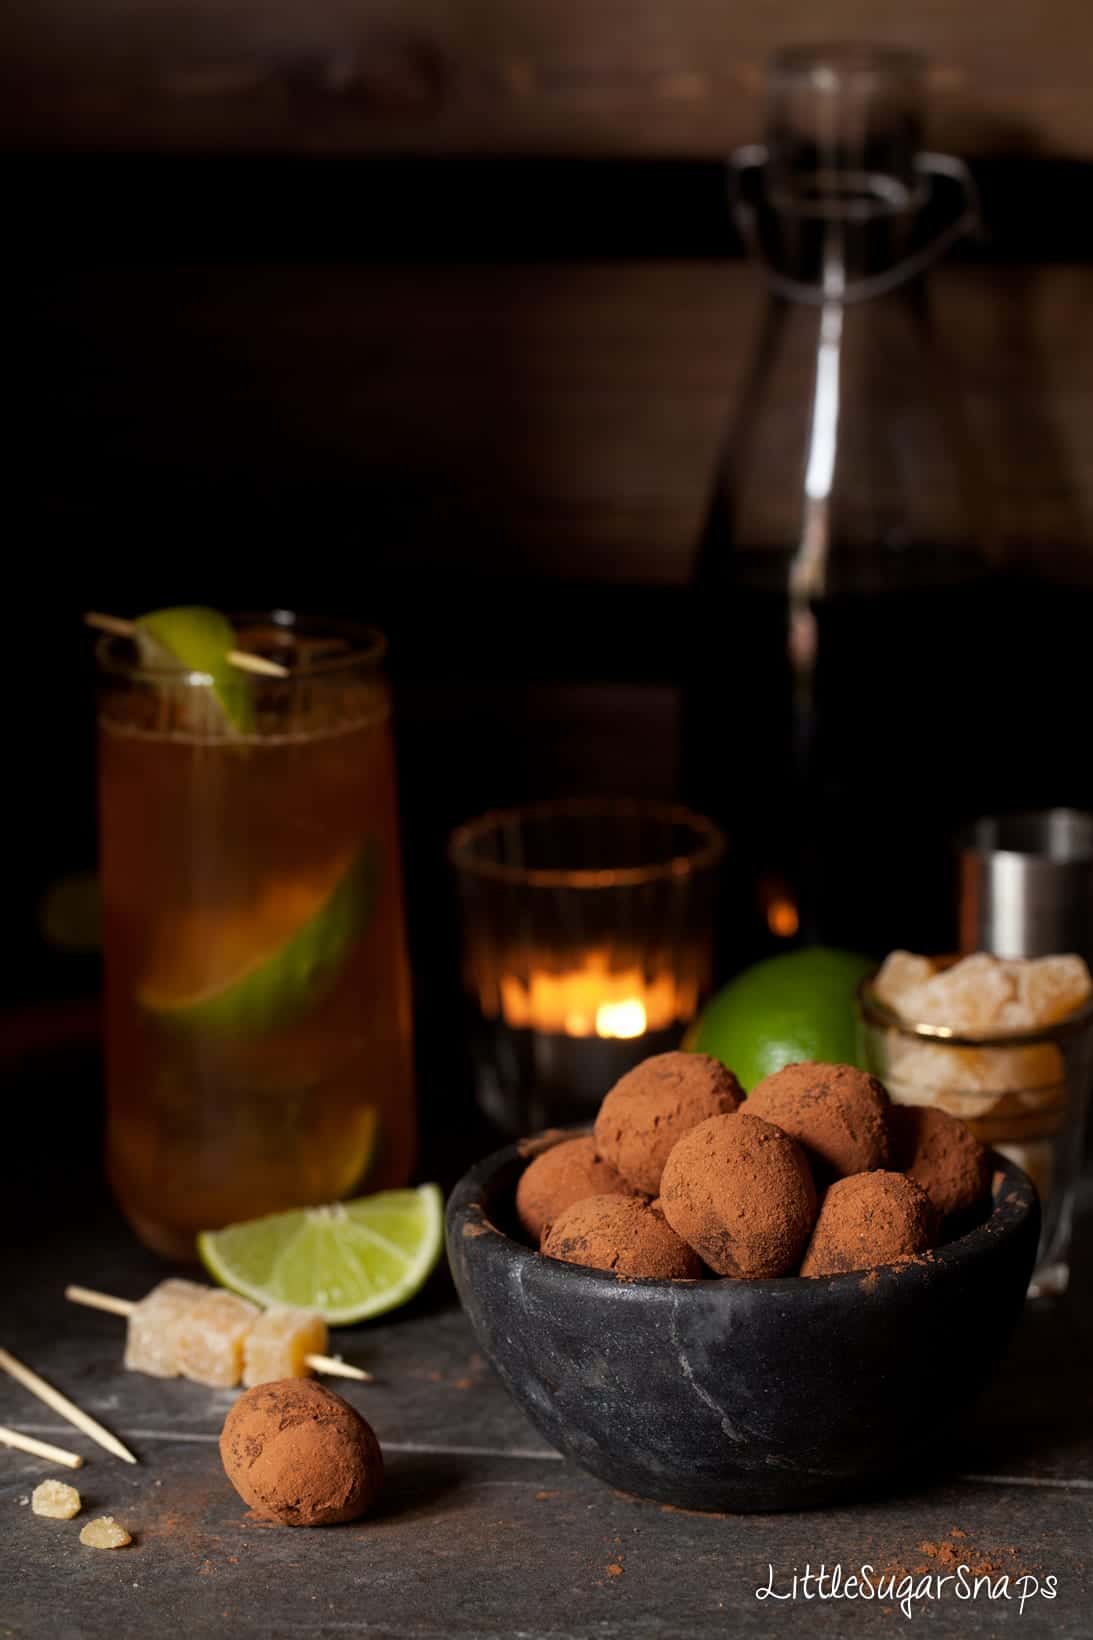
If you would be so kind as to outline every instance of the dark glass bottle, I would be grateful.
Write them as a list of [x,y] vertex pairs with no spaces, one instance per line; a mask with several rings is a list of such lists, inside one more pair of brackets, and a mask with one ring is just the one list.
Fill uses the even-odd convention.
[[[957,384],[932,328],[923,271],[945,240],[935,196],[960,197],[958,164],[921,153],[923,64],[914,54],[866,47],[781,52],[768,73],[768,144],[739,156],[744,222],[769,285],[767,308],[745,394],[727,435],[693,577],[694,663],[685,708],[687,795],[725,825],[733,845],[732,904],[725,922],[729,960],[744,960],[797,938],[878,951],[897,943],[943,950],[952,933],[949,838],[957,823],[987,802],[1000,725],[991,721],[992,558],[975,456],[965,436]],[[950,210],[948,238],[967,222]]]

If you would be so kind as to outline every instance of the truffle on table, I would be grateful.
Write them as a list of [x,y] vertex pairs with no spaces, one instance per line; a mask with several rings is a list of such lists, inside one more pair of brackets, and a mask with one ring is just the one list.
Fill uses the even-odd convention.
[[887,1116],[890,1104],[886,1090],[876,1078],[852,1066],[802,1061],[760,1080],[747,1099],[746,1111],[778,1126],[801,1144],[822,1173],[842,1177],[889,1165]]
[[649,1057],[623,1076],[605,1096],[595,1122],[595,1142],[598,1152],[637,1190],[654,1197],[659,1192],[662,1169],[676,1141],[706,1118],[735,1111],[744,1096],[736,1077],[711,1055],[673,1052]]
[[224,1469],[235,1490],[259,1515],[293,1526],[313,1526],[354,1520],[372,1505],[382,1485],[384,1469],[379,1443],[369,1424],[343,1399],[313,1380],[295,1378],[261,1384],[246,1391],[235,1403],[225,1420],[219,1444]]
[[674,1147],[662,1174],[661,1201],[668,1222],[717,1274],[745,1279],[777,1277],[795,1270],[816,1217],[816,1194],[810,1167],[801,1148],[780,1128],[744,1111],[711,1117],[688,1132]]
[[893,1105],[889,1114],[889,1128],[893,1167],[906,1174],[922,1187],[941,1217],[972,1209],[987,1196],[990,1183],[990,1166],[985,1148],[961,1120],[940,1108],[929,1106]]
[[597,1154],[594,1138],[590,1135],[564,1141],[544,1151],[533,1159],[521,1176],[516,1189],[516,1209],[520,1224],[537,1245],[548,1222],[577,1202],[599,1195],[631,1195],[635,1192],[611,1164]]
[[671,1228],[661,1213],[640,1197],[608,1195],[586,1199],[567,1208],[544,1232],[541,1251],[550,1258],[630,1276],[666,1279],[695,1279],[703,1273],[700,1258]]
[[833,1183],[826,1193],[800,1272],[803,1277],[816,1277],[870,1269],[925,1252],[933,1245],[936,1221],[930,1200],[920,1185],[902,1173],[878,1170],[856,1174]]

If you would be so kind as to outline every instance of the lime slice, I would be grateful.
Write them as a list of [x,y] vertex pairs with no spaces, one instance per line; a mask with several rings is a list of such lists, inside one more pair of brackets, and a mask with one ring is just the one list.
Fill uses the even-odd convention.
[[348,865],[341,859],[319,877],[306,882],[272,879],[258,902],[226,912],[198,908],[165,921],[152,952],[148,972],[138,991],[139,1004],[163,1023],[180,1030],[251,1036],[288,1023],[305,1011],[330,987],[370,918],[378,892],[380,849],[369,842]]
[[138,618],[134,624],[142,662],[147,666],[184,670],[189,673],[203,675],[209,679],[209,695],[222,725],[237,733],[250,733],[254,727],[253,687],[250,678],[229,663],[227,655],[236,645],[236,636],[231,624],[222,613],[204,606],[177,606],[152,612]]
[[197,1247],[201,1260],[215,1280],[261,1305],[286,1304],[318,1311],[330,1325],[347,1325],[377,1316],[403,1304],[420,1290],[439,1260],[443,1245],[443,1196],[437,1184],[427,1184],[414,1189],[392,1190],[346,1202],[276,1214],[198,1234]]

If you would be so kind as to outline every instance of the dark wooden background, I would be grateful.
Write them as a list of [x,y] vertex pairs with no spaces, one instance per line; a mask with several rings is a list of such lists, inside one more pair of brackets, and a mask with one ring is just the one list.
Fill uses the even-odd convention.
[[921,46],[934,57],[939,136],[964,151],[1029,150],[1089,156],[1089,10],[1082,0],[994,0],[916,0],[768,0],[761,6],[680,0],[668,8],[645,0],[345,0],[238,0],[231,6],[204,0],[8,0],[0,30],[6,73],[0,128],[17,141],[81,147],[308,153],[563,153],[573,155],[716,156],[755,133],[755,98],[764,59],[772,47],[801,40],[860,38]]
[[665,794],[676,789],[684,595],[719,438],[747,367],[762,295],[728,222],[724,155],[761,132],[761,64],[771,47],[791,40],[861,36],[922,46],[934,58],[932,143],[971,155],[985,196],[988,236],[933,277],[934,310],[983,450],[999,533],[1029,612],[998,664],[1027,671],[1060,749],[1033,801],[1093,798],[1079,741],[1093,585],[1093,13],[1083,0],[766,3],[539,0],[316,0],[225,5],[201,0],[10,0],[0,13],[0,162],[5,212],[5,456],[10,895],[3,995],[24,1002],[93,985],[93,968],[42,948],[35,910],[49,880],[94,858],[91,668],[77,613],[89,605],[126,612],[182,600],[326,607],[377,618],[389,628],[399,697],[411,904],[429,1012],[448,997],[455,971],[441,843],[448,826],[492,802],[586,790]]

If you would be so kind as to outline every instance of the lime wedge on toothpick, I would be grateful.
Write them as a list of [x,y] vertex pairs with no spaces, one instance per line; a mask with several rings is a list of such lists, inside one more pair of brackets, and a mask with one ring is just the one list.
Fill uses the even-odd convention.
[[443,1196],[437,1184],[427,1184],[414,1189],[392,1190],[342,1203],[281,1213],[199,1234],[196,1243],[201,1260],[215,1280],[263,1306],[285,1304],[315,1310],[331,1325],[349,1325],[384,1313],[406,1302],[420,1290],[439,1260],[443,1245]]
[[379,887],[380,850],[377,843],[367,843],[349,864],[342,860],[308,882],[271,879],[258,901],[239,908],[192,908],[165,921],[137,995],[139,1005],[166,1025],[182,1030],[250,1036],[284,1024],[306,1010],[334,982],[349,952],[369,922]]
[[134,621],[135,637],[143,663],[148,667],[179,670],[208,679],[208,697],[222,725],[237,733],[253,732],[255,718],[252,680],[228,662],[228,654],[237,646],[234,628],[222,613],[204,606],[177,606],[145,614]]

